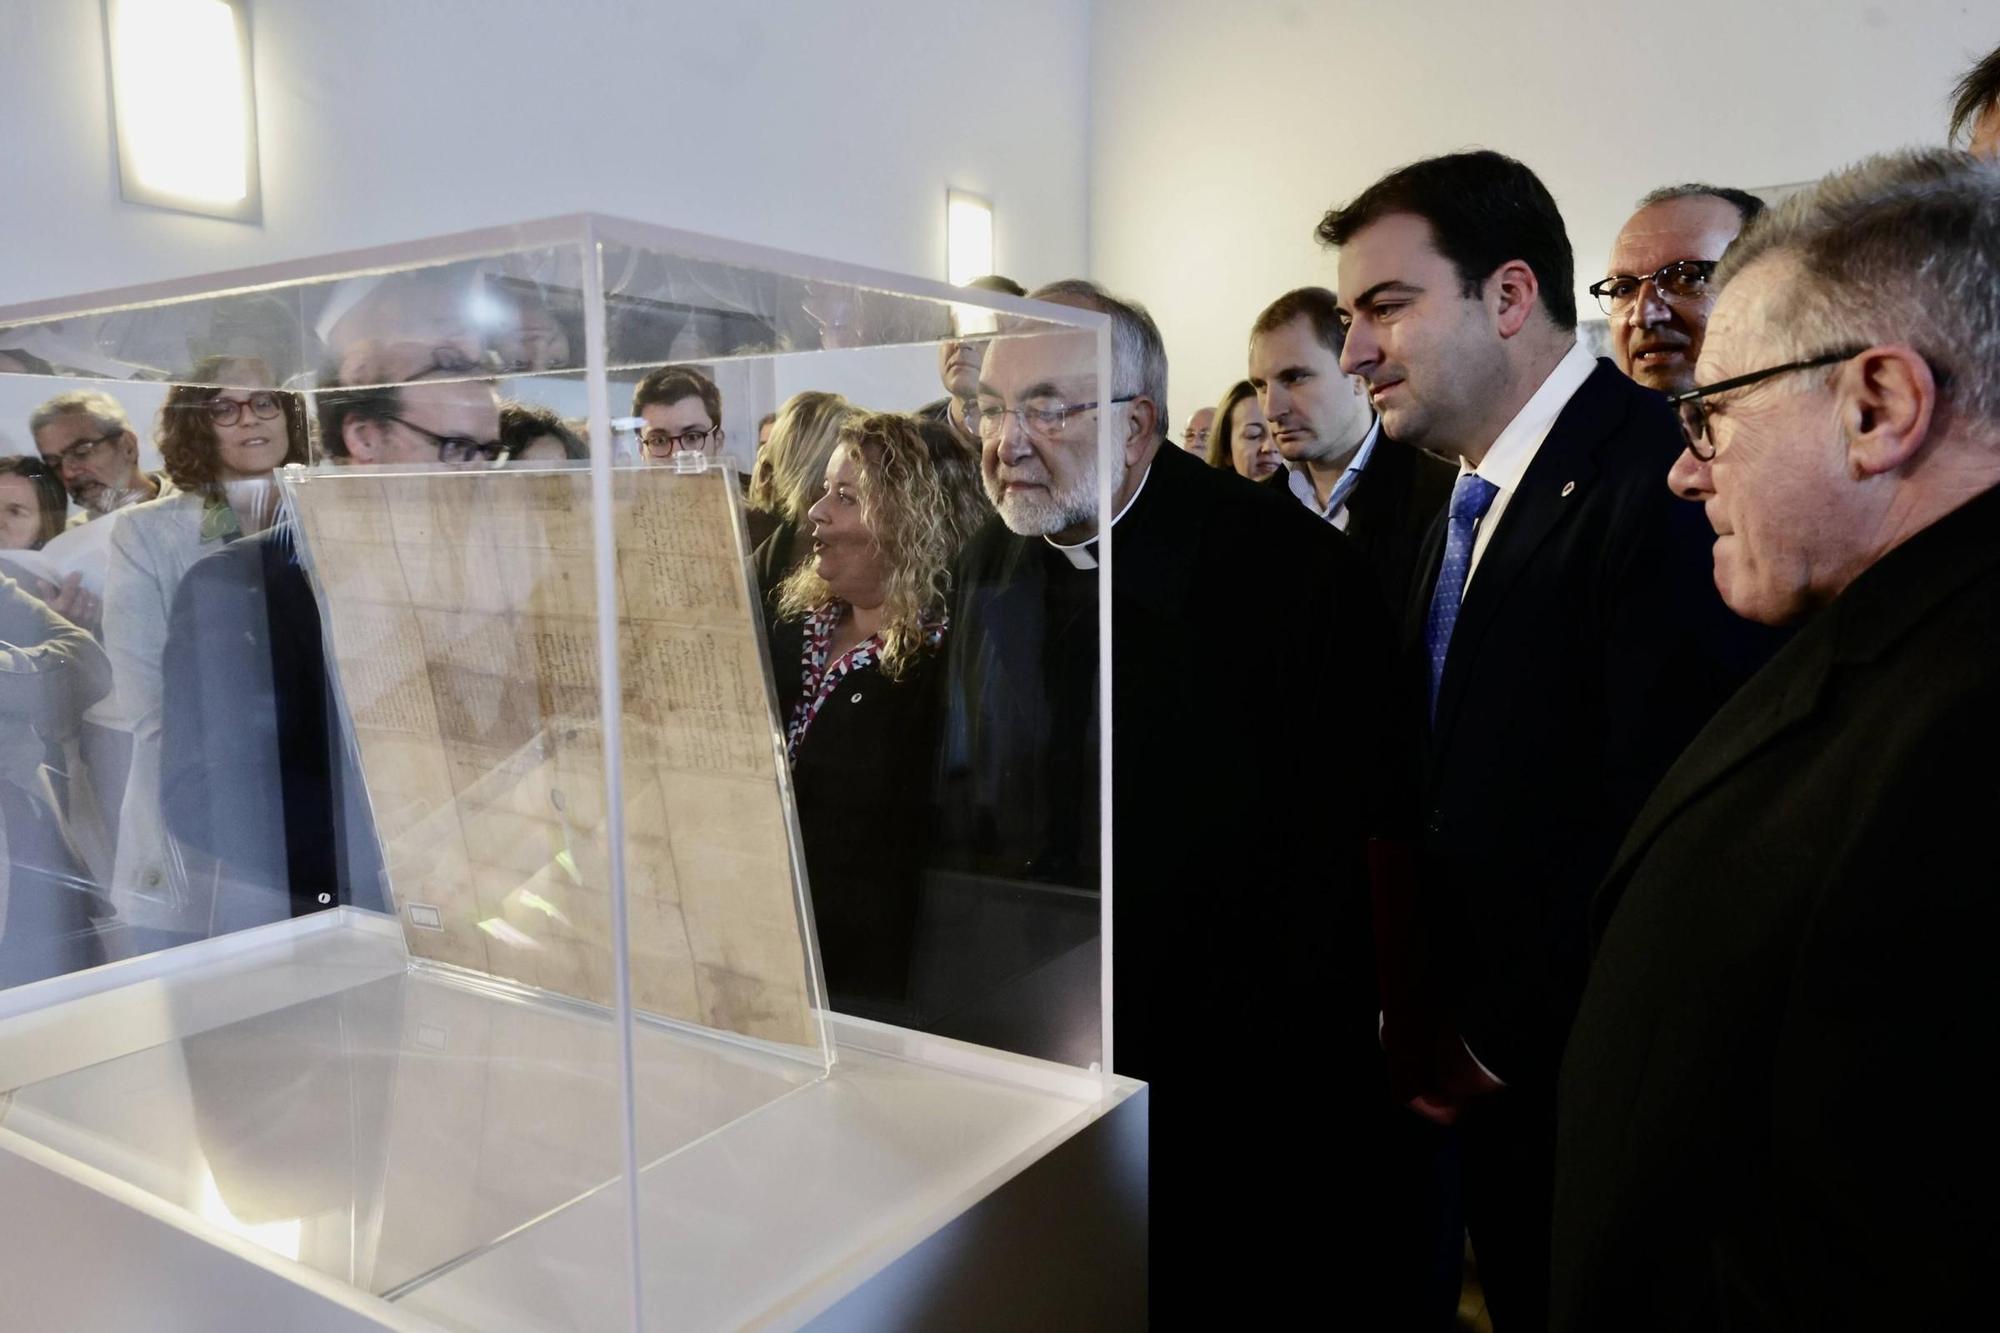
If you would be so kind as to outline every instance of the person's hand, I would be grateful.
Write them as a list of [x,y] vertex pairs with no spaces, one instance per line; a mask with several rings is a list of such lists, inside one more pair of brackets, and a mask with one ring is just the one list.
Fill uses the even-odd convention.
[[1442,1038],[1432,1056],[1427,1089],[1407,1099],[1405,1105],[1416,1114],[1438,1125],[1449,1126],[1457,1121],[1470,1104],[1501,1091],[1505,1086],[1479,1063],[1458,1034],[1452,1033]]
[[38,594],[51,609],[71,622],[87,629],[95,630],[101,613],[101,604],[99,599],[81,586],[80,573],[72,572],[58,585],[38,580]]
[[1412,1098],[1406,1102],[1406,1107],[1425,1120],[1442,1127],[1449,1127],[1456,1124],[1463,1109],[1463,1104],[1425,1094]]

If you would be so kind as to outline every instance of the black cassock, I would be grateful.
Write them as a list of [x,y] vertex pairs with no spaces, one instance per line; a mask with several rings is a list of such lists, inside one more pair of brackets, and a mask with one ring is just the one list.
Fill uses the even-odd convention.
[[[1376,1283],[1392,1286],[1383,1209],[1413,1165],[1408,1153],[1384,1149],[1384,1135],[1409,1114],[1390,1104],[1378,1040],[1366,841],[1390,823],[1405,781],[1388,700],[1393,631],[1374,576],[1338,533],[1291,500],[1162,444],[1139,493],[1113,530],[1114,1067],[1150,1083],[1154,1299],[1194,1281],[1221,1283],[1238,1298],[1280,1300],[1300,1284],[1332,1278],[1352,1312]],[[996,518],[970,542],[956,569],[939,779],[942,855],[986,874],[1095,889],[1098,884],[1096,647],[1099,570],[1081,568],[1042,538],[1013,535]],[[1185,1244],[1206,1251],[1199,1274],[1166,1263]],[[1294,1225],[1297,1204],[1326,1192],[1312,1226]]]

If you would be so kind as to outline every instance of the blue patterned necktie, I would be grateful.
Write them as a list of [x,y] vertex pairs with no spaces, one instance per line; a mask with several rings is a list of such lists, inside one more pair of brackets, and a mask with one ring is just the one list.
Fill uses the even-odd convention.
[[1445,661],[1469,572],[1477,525],[1489,509],[1499,487],[1472,472],[1459,477],[1451,496],[1445,548],[1428,615],[1426,634],[1430,672],[1430,707],[1433,720]]

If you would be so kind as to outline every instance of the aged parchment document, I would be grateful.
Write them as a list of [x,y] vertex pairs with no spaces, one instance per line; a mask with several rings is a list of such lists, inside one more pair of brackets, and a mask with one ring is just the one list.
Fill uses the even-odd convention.
[[[614,1003],[603,743],[599,714],[589,478],[586,472],[386,473],[359,469],[315,476],[290,488],[329,628],[329,649],[355,736],[396,902],[412,953],[607,1005]],[[614,479],[626,814],[626,865],[634,1005],[642,1010],[764,1040],[818,1046],[755,617],[722,472],[680,475],[661,469],[621,469]]]

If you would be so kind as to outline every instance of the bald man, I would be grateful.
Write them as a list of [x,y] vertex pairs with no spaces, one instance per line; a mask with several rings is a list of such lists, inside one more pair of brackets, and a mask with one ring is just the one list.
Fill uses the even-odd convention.
[[1619,232],[1612,249],[1606,277],[1589,288],[1610,320],[1614,358],[1624,374],[1641,384],[1670,394],[1692,386],[1694,368],[1714,300],[1708,281],[1728,245],[1765,207],[1756,196],[1731,188],[1692,183],[1664,188],[1647,195]]

